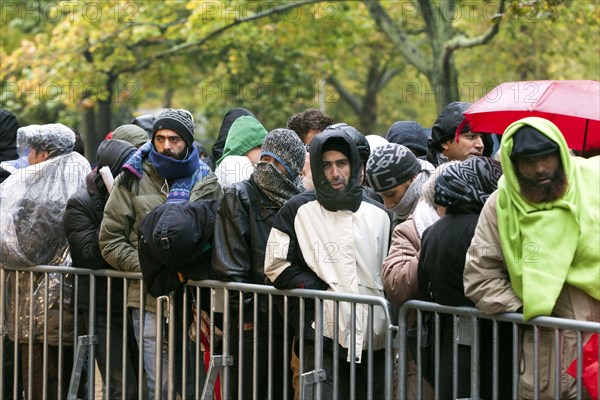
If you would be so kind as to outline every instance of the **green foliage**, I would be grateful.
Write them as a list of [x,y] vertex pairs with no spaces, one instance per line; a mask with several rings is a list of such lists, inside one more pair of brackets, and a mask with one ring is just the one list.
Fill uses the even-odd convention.
[[[197,115],[199,138],[208,145],[215,138],[223,115],[231,107],[244,107],[253,111],[268,129],[284,126],[290,116],[308,107],[320,107],[320,94],[326,110],[335,120],[357,125],[360,119],[331,85],[321,86],[324,80],[334,76],[355,99],[361,100],[366,92],[367,76],[375,62],[397,73],[377,95],[377,124],[374,133],[384,134],[395,120],[417,120],[424,126],[431,126],[437,114],[435,99],[427,76],[405,60],[401,52],[378,27],[362,1],[313,2],[281,13],[268,14],[268,6],[287,7],[292,2],[228,1],[122,1],[105,2],[20,1],[1,5],[3,29],[0,38],[0,106],[14,110],[25,123],[61,121],[76,125],[79,112],[107,100],[112,106],[114,116],[111,127],[128,120],[127,114],[140,108],[153,109],[167,106],[188,108]],[[596,0],[568,0],[507,1],[507,8],[501,21],[499,35],[485,45],[461,50],[454,55],[462,100],[474,101],[498,82],[525,79],[600,79],[599,6]],[[492,12],[498,0],[457,1],[451,28],[458,34],[481,35],[498,20]],[[382,2],[391,17],[405,29],[417,50],[426,54],[427,65],[433,65],[431,46],[416,1]],[[248,22],[242,22],[263,14],[267,15]],[[449,3],[439,1],[440,8]]]

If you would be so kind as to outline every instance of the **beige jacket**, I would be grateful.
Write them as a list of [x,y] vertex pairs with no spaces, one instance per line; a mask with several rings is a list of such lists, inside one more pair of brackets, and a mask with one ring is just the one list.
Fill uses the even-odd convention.
[[[486,313],[491,314],[517,311],[523,304],[512,288],[504,261],[500,242],[496,209],[497,192],[494,192],[487,201],[481,213],[475,233],[466,259],[464,275],[465,295],[471,299],[477,307]],[[555,317],[600,322],[600,302],[575,287],[565,284],[551,315]],[[554,373],[555,367],[555,354],[554,331],[542,329],[540,335],[540,398],[553,398],[556,382]],[[521,373],[519,387],[521,398],[534,398],[534,339],[532,330],[524,330],[521,341],[520,369]],[[576,356],[576,334],[572,331],[564,331],[562,337],[561,371],[565,371]],[[562,372],[561,377],[561,398],[574,398],[576,394],[576,380]],[[584,334],[584,342],[589,339],[590,334]],[[542,234],[561,234],[558,232],[543,232]]]
[[385,293],[387,298],[395,305],[401,305],[405,302],[415,297],[418,288],[417,272],[421,243],[412,215],[407,220],[395,227],[392,234],[392,242],[387,256],[384,260],[382,268],[382,280]]

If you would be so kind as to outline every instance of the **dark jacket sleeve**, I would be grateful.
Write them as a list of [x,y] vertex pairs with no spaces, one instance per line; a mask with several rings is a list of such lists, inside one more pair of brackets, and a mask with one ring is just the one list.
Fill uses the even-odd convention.
[[254,283],[251,278],[252,264],[252,255],[247,194],[231,186],[225,193],[216,218],[214,235],[213,256],[213,269],[218,278],[223,281]]
[[98,238],[99,234],[100,222],[95,212],[95,205],[91,197],[85,189],[78,192],[68,200],[63,220],[63,226],[69,245],[71,256],[75,267],[95,269],[107,269],[112,267],[103,259],[100,250]]
[[303,204],[303,195],[293,198],[284,205],[277,215],[268,240],[266,257],[265,258],[265,273],[277,289],[287,289],[300,288],[320,290],[327,290],[330,286],[319,278],[315,272],[307,266],[298,243],[294,228],[294,223],[297,213],[298,208]]

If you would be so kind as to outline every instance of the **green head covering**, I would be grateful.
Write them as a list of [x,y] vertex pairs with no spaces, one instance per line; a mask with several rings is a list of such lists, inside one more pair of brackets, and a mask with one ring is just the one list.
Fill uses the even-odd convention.
[[267,134],[267,131],[259,121],[253,117],[249,116],[241,116],[235,120],[230,129],[226,141],[222,156],[216,162],[217,166],[221,163],[224,158],[230,155],[242,156],[252,149],[258,146],[261,146]]
[[[528,117],[511,124],[504,133],[501,145],[501,161],[504,174],[498,184],[498,200],[496,205],[501,245],[513,288],[523,302],[525,320],[542,315],[550,315],[565,283],[576,287],[600,301],[600,253],[598,249],[600,236],[600,156],[587,160],[571,156],[566,141],[557,126],[544,118]],[[531,203],[522,197],[514,166],[510,157],[513,147],[513,135],[524,126],[531,126],[556,143],[567,181],[567,189],[562,197],[552,202],[542,203]]]

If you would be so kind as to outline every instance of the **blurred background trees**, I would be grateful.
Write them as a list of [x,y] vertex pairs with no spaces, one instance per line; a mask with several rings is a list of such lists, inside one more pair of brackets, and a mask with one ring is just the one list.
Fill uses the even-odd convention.
[[474,101],[502,81],[556,79],[600,79],[600,6],[596,0],[501,0],[293,1],[108,1],[4,1],[0,6],[2,22],[0,40],[0,107],[13,110],[23,124],[61,121],[81,131],[92,150],[109,131],[142,113],[151,113],[165,106],[191,109],[196,117],[197,138],[210,147],[226,109],[242,106],[253,111],[268,130],[285,125],[288,117],[308,107],[321,108],[336,120],[348,122],[366,134],[384,134],[395,120],[417,120],[424,126],[431,126],[441,108],[453,100]]

